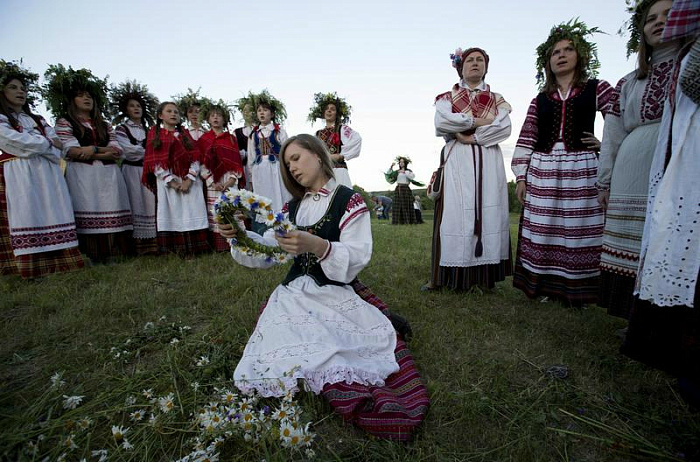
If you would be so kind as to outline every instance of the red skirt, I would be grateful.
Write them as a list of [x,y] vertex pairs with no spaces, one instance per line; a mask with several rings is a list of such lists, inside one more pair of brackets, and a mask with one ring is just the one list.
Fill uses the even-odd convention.
[[209,252],[211,249],[207,240],[207,229],[203,229],[185,232],[179,232],[159,231],[157,234],[158,245],[160,253],[174,253],[180,256],[187,257],[203,253]]
[[9,234],[9,226],[7,210],[7,203],[5,191],[4,172],[4,166],[0,162],[0,275],[20,274],[16,263],[13,250],[11,246]]
[[45,276],[52,273],[70,272],[79,270],[85,267],[85,262],[78,247],[71,247],[73,248],[31,254],[21,255],[16,257],[16,263],[22,278],[31,279]]

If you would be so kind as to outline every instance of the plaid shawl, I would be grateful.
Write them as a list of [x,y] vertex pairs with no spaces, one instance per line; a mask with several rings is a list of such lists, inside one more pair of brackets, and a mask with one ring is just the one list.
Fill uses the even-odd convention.
[[[156,167],[160,167],[169,171],[178,177],[182,178],[188,174],[190,166],[193,162],[199,160],[199,154],[196,143],[186,129],[179,130],[179,137],[175,137],[175,132],[162,129],[159,130],[159,137],[161,141],[161,145],[158,149],[154,148],[153,143],[156,137],[156,127],[152,127],[149,131],[147,137],[147,141],[144,158],[144,165],[142,177],[142,183],[150,188],[154,188],[154,184],[152,180]],[[181,139],[183,137],[189,137],[193,147],[190,151],[186,149]]]
[[455,84],[451,91],[440,95],[435,99],[451,99],[453,113],[464,113],[476,118],[495,118],[499,109],[504,109],[510,112],[511,107],[500,94],[491,92],[488,84],[484,91],[478,90],[472,91]]
[[662,42],[670,41],[688,36],[692,37],[700,33],[700,0],[674,0],[672,7],[668,15],[662,38]]
[[212,173],[214,182],[219,182],[226,172],[233,172],[239,176],[242,176],[242,163],[237,142],[234,136],[226,131],[218,135],[211,129],[203,135],[197,142],[202,154],[202,162]]

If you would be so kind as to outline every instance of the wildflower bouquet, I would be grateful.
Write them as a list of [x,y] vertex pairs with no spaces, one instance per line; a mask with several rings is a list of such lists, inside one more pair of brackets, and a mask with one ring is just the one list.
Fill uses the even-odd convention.
[[284,234],[295,229],[294,225],[286,218],[284,213],[272,211],[271,200],[254,194],[249,191],[230,188],[218,198],[213,207],[213,214],[217,222],[230,224],[236,228],[236,237],[229,240],[231,246],[241,252],[258,259],[263,259],[267,262],[278,263],[285,263],[293,257],[280,248],[269,246],[255,242],[248,236],[236,217],[239,212],[248,215],[253,214],[256,221],[272,228],[279,234]]

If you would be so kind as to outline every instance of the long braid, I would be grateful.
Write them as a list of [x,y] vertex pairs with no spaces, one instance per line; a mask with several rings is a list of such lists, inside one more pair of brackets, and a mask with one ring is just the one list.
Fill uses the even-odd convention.
[[152,143],[154,149],[158,150],[162,146],[162,142],[160,138],[160,119],[156,122],[155,127],[155,137]]
[[180,135],[182,142],[184,146],[187,150],[192,150],[194,146],[193,145],[189,136],[185,135],[184,130],[181,123],[176,126],[176,129]]

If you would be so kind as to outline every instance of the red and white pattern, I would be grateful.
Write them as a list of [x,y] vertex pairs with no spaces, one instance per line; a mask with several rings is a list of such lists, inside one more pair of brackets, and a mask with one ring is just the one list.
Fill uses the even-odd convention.
[[[526,180],[526,195],[521,226],[518,259],[515,272],[523,268],[531,273],[576,280],[598,277],[604,220],[603,212],[597,202],[597,191],[595,184],[597,177],[598,160],[595,151],[568,152],[560,139],[549,153],[533,151],[538,137],[537,123],[538,115],[536,98],[531,104],[513,156],[512,168],[517,180]],[[596,90],[596,106],[598,111],[607,114],[614,91],[606,81],[599,81]],[[551,95],[555,99],[565,100],[581,92],[581,88],[576,88],[566,97],[556,94]]]
[[20,125],[20,130],[13,128],[5,116],[0,114],[0,149],[13,155],[14,159],[3,164],[6,184],[6,193],[10,240],[15,256],[26,255],[72,248],[78,245],[71,201],[63,175],[58,163],[60,158],[60,151],[53,146],[51,140],[57,138],[56,132],[41,119],[42,127],[38,127],[34,119],[23,113],[19,113],[14,115]]

